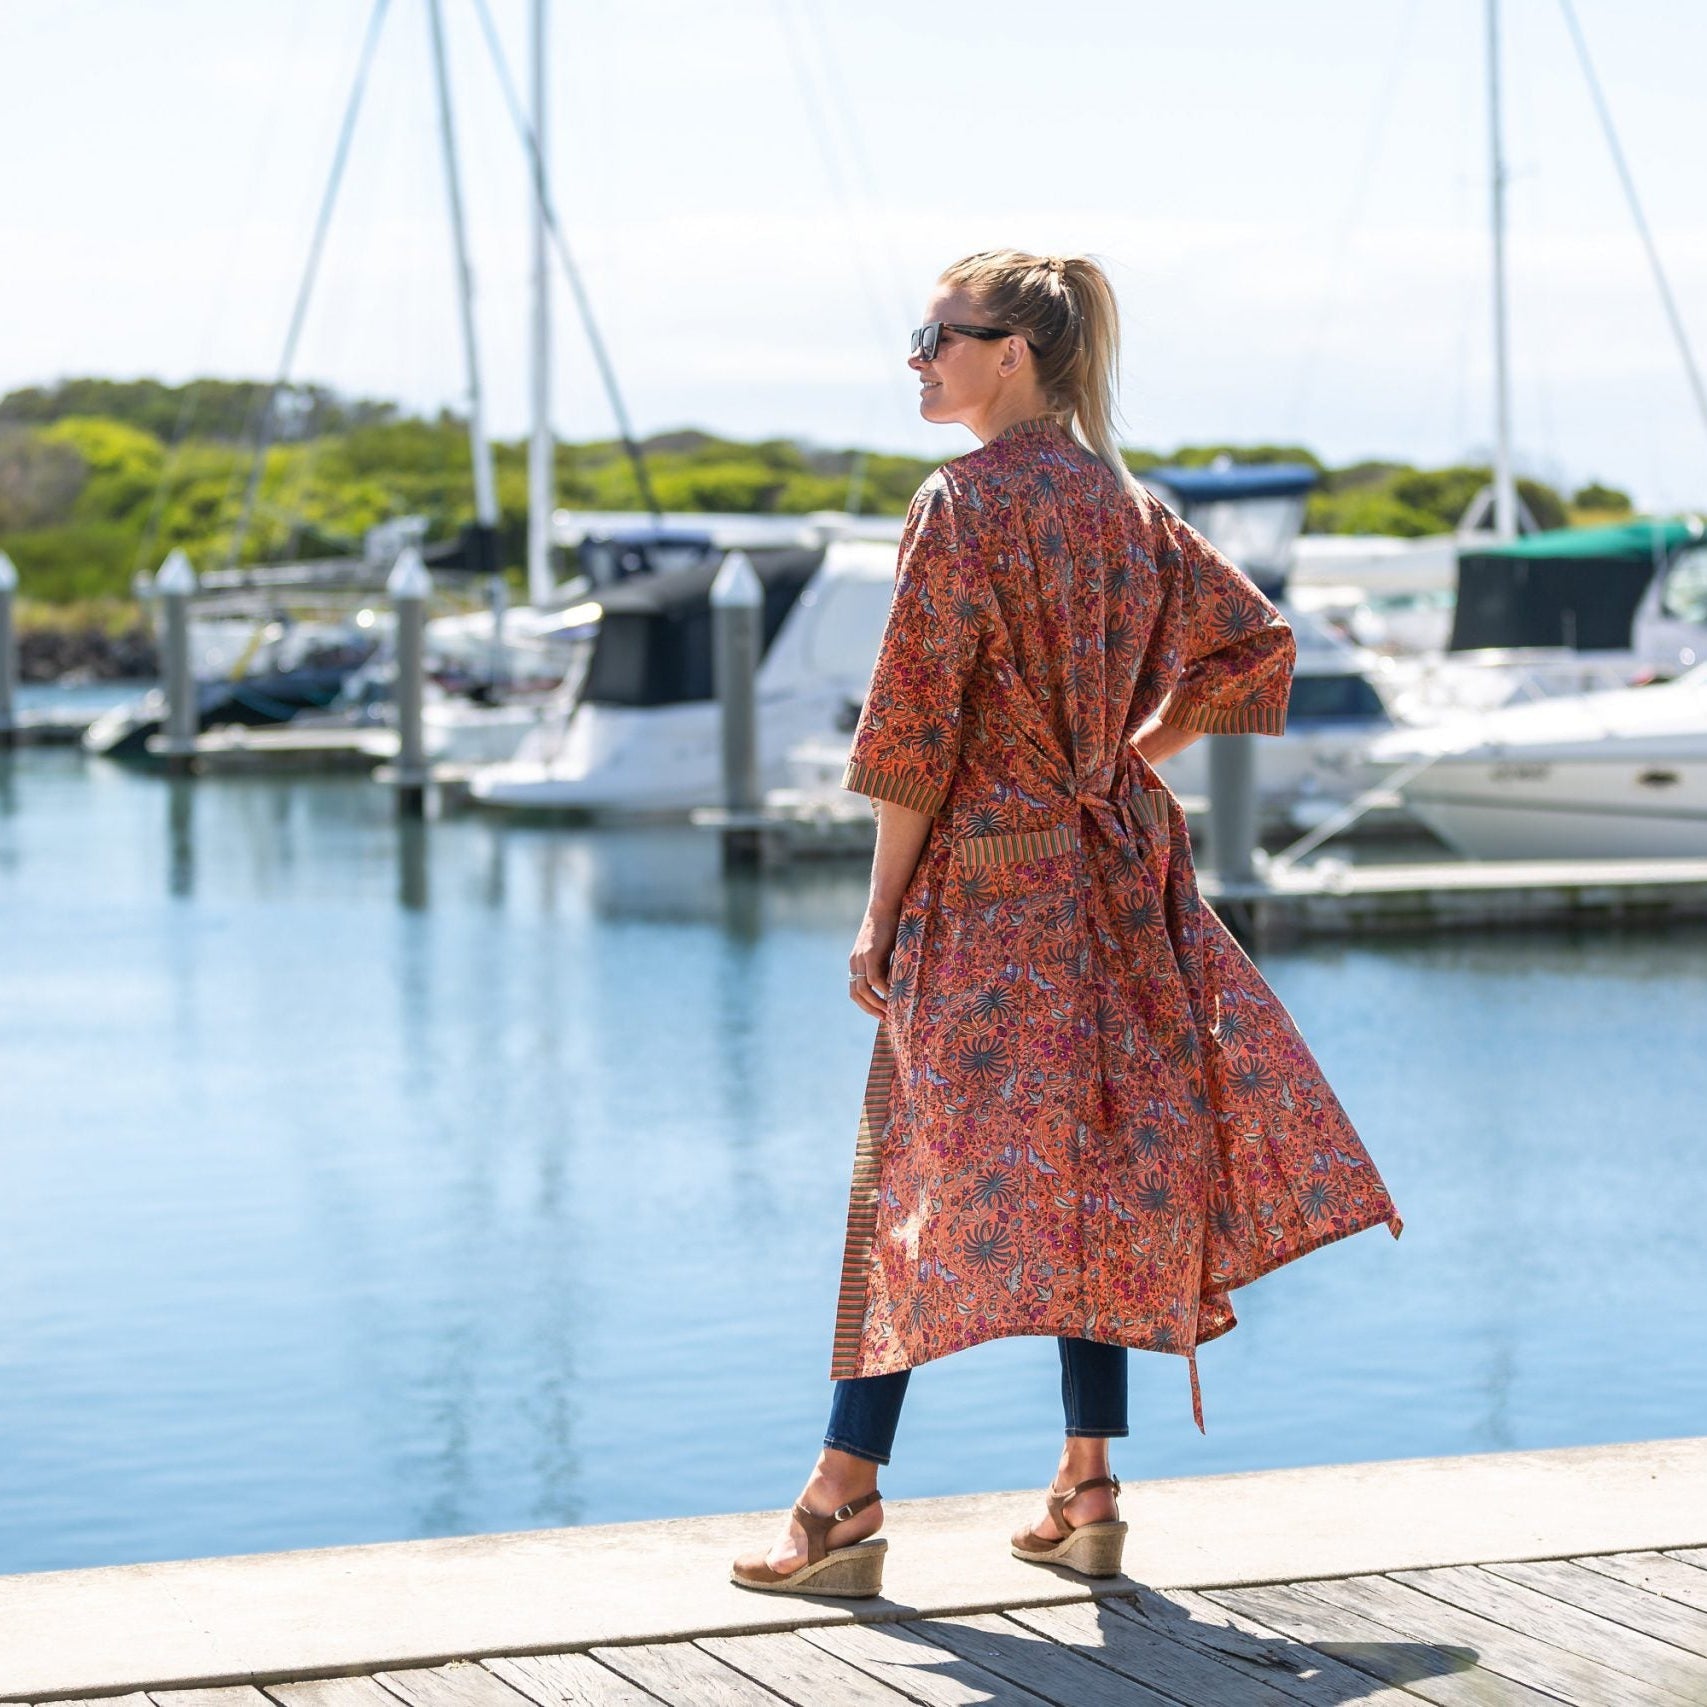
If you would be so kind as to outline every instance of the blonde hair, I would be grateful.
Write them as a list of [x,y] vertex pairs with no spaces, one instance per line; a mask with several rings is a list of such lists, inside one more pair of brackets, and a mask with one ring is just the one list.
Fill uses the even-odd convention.
[[1025,332],[1032,348],[1037,376],[1049,413],[1065,418],[1082,444],[1115,472],[1128,492],[1138,486],[1120,453],[1114,426],[1119,365],[1119,314],[1114,292],[1100,264],[1086,256],[1040,256],[1009,248],[977,252],[954,263],[941,274],[939,282],[965,291],[998,323]]

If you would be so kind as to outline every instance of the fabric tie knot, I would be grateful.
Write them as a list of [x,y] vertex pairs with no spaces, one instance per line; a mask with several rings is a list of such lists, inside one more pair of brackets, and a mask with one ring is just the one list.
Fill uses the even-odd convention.
[[1087,784],[1082,783],[1075,786],[1074,800],[1077,805],[1093,811],[1111,812],[1118,816],[1122,815],[1119,803],[1106,791]]

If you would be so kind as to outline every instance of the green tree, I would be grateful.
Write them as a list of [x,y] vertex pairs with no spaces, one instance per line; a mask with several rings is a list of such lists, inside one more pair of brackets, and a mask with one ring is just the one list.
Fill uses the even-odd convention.
[[1599,482],[1591,482],[1574,493],[1571,500],[1572,506],[1579,510],[1604,514],[1630,514],[1634,508],[1632,500],[1627,493]]

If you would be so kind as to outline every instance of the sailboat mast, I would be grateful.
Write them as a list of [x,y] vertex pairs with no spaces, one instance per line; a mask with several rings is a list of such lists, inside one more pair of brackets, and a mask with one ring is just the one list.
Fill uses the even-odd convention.
[[1494,536],[1506,542],[1518,537],[1517,500],[1512,468],[1510,433],[1510,399],[1505,256],[1505,195],[1507,176],[1501,137],[1499,47],[1499,0],[1486,0],[1493,278],[1496,436],[1493,474]]
[[455,252],[459,305],[469,389],[469,427],[477,520],[483,529],[495,530],[498,518],[492,457],[484,426],[483,399],[472,305],[472,279],[469,264],[453,121],[446,65],[440,0],[427,0],[431,29],[442,146]]
[[530,366],[532,423],[529,465],[528,587],[530,603],[537,609],[549,604],[554,581],[551,563],[551,531],[555,497],[554,443],[551,422],[549,264],[545,205],[547,144],[546,0],[532,0],[531,27],[533,130],[538,170],[529,172],[532,212],[533,268]]

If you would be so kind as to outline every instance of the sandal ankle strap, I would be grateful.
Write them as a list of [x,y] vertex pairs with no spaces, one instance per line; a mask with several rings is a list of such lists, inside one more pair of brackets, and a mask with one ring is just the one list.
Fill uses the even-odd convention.
[[808,1546],[808,1563],[817,1563],[827,1554],[826,1537],[832,1525],[855,1515],[882,1498],[880,1491],[876,1488],[847,1502],[828,1515],[812,1512],[798,1501],[791,1510],[806,1534]]
[[1104,1486],[1112,1488],[1117,1498],[1121,1489],[1118,1478],[1111,1476],[1097,1476],[1083,1479],[1064,1491],[1055,1489],[1052,1482],[1046,1497],[1051,1519],[1064,1530],[1070,1532],[1078,1526],[1068,1519],[1065,1513],[1065,1505],[1080,1492]]

